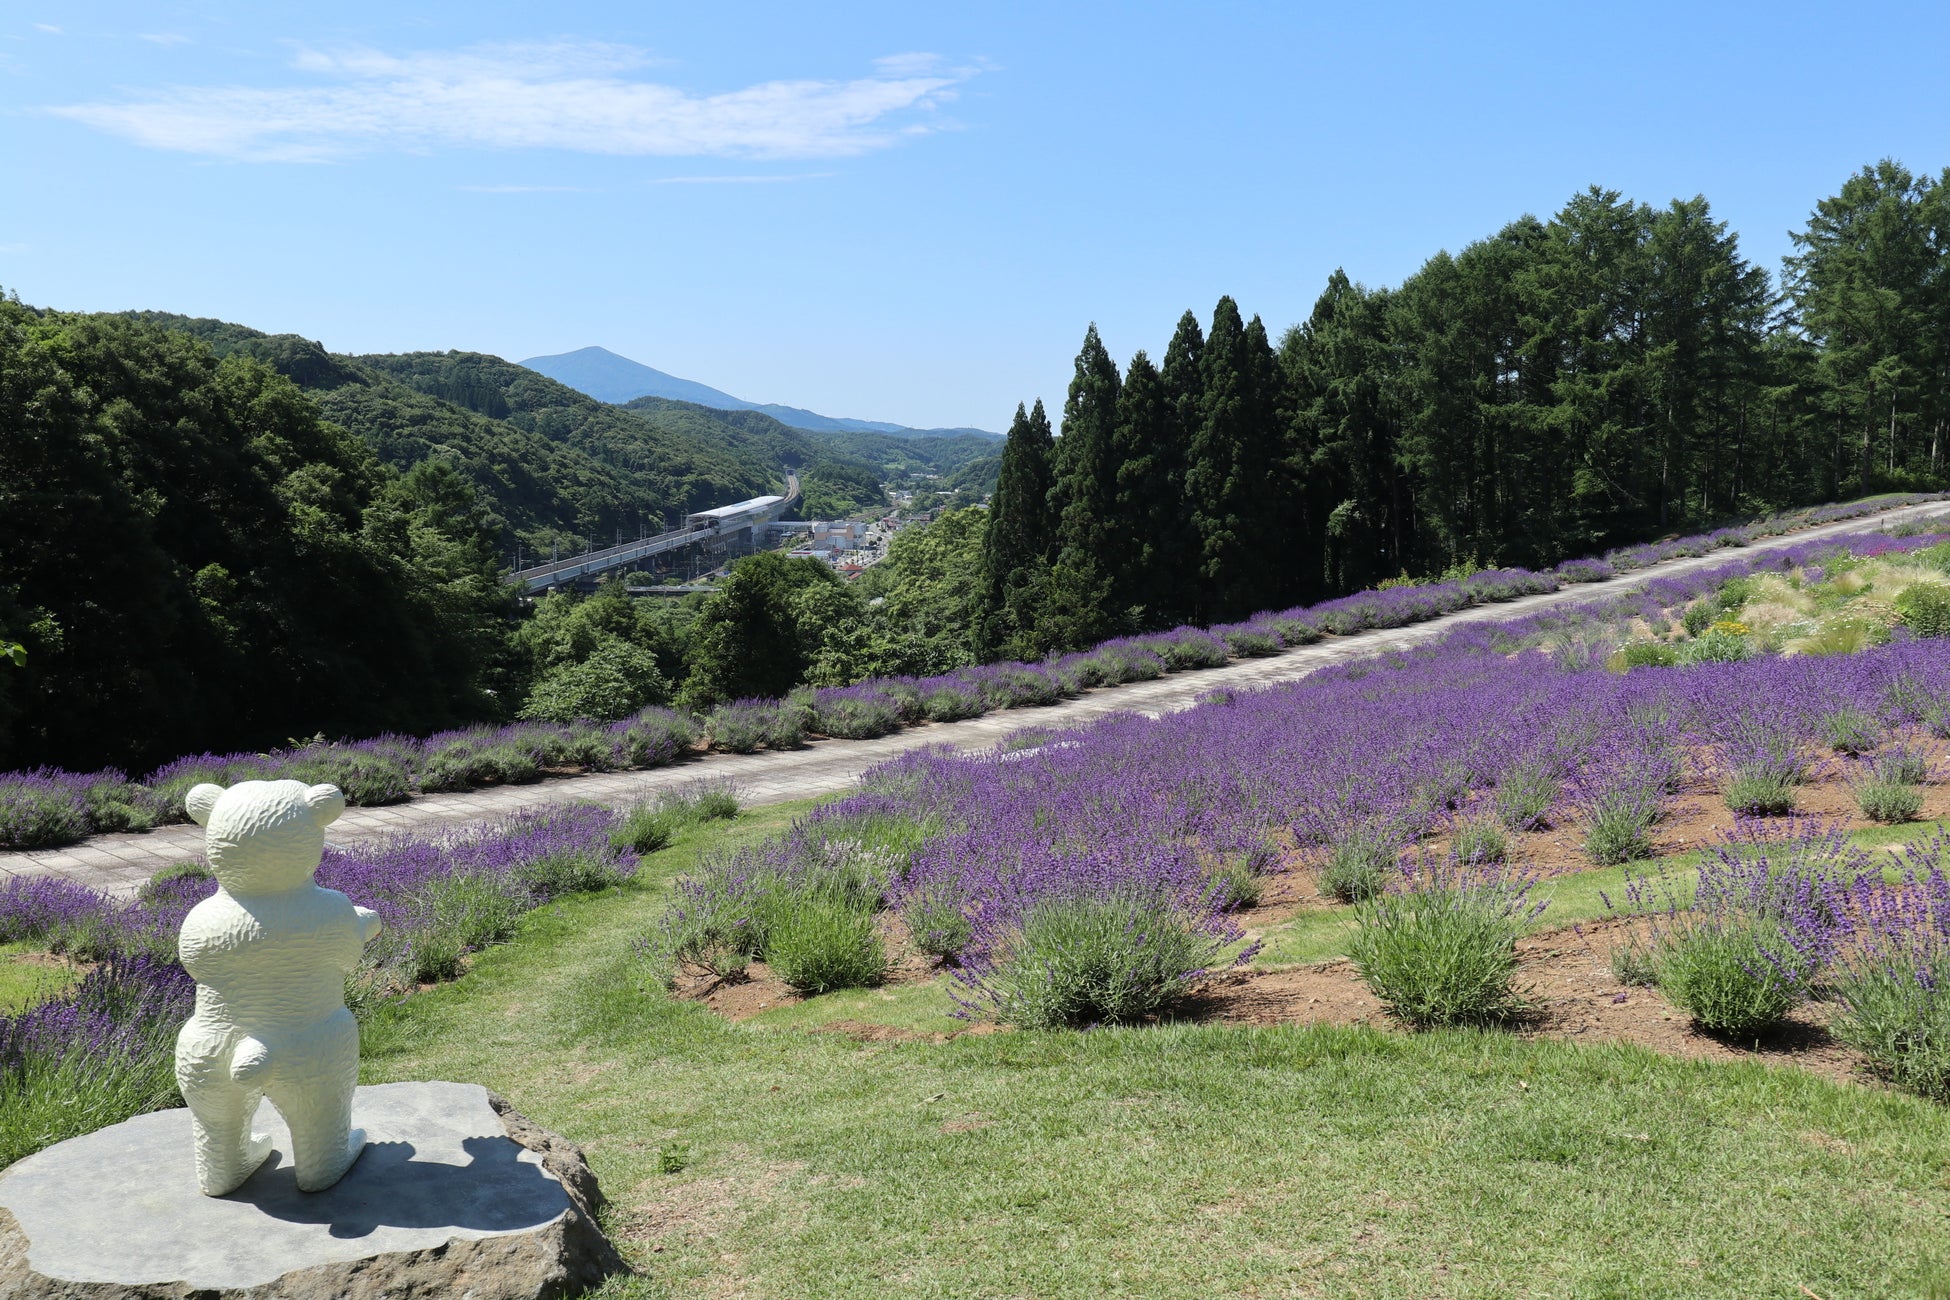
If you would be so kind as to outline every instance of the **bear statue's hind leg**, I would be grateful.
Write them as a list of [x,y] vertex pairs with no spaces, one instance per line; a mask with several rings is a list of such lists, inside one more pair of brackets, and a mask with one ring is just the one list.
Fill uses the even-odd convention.
[[365,1143],[365,1132],[350,1127],[352,1100],[358,1073],[358,1027],[350,1012],[342,1010],[325,1023],[312,1029],[293,1053],[295,1069],[281,1070],[269,1093],[291,1129],[296,1182],[300,1191],[322,1191],[332,1186],[354,1165]]
[[255,1172],[272,1150],[270,1137],[251,1133],[251,1123],[262,1095],[260,1089],[237,1083],[228,1076],[228,1052],[184,1050],[178,1041],[177,1080],[191,1113],[195,1144],[195,1158],[199,1189],[207,1196],[223,1196],[237,1189]]

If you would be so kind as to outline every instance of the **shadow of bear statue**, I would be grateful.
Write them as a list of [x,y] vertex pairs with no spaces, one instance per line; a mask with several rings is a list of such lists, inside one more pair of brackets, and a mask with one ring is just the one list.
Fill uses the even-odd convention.
[[305,1192],[330,1188],[353,1165],[365,1143],[364,1133],[349,1126],[359,1058],[358,1024],[344,1003],[344,983],[381,927],[377,914],[312,881],[324,848],[324,828],[344,810],[344,799],[337,787],[289,781],[248,781],[235,786],[197,785],[185,798],[190,817],[206,828],[206,856],[220,888],[187,915],[178,941],[182,964],[197,982],[195,1010],[176,1040],[176,1078],[193,1117],[199,1187],[206,1196],[223,1196],[239,1187],[268,1156],[272,1140],[250,1130],[260,1099],[268,1096],[289,1126],[296,1183]]

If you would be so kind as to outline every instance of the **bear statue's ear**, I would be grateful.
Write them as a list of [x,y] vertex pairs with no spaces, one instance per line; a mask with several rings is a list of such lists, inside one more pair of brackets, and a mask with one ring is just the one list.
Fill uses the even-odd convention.
[[223,787],[209,783],[202,783],[193,787],[187,794],[184,801],[186,810],[192,821],[199,825],[206,825],[220,797],[224,792]]
[[314,818],[321,827],[330,824],[344,811],[346,804],[344,797],[338,787],[328,784],[310,786],[304,797],[312,811]]

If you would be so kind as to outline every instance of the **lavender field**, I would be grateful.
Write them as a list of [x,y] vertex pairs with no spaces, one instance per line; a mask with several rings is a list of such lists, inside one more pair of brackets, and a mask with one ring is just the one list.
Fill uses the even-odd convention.
[[[1525,1024],[1524,936],[1582,920],[1601,933],[1621,1001],[1649,986],[1713,1042],[1735,1043],[1814,1023],[1861,1068],[1933,1097],[1950,1096],[1950,859],[1940,837],[1871,856],[1850,833],[1949,812],[1937,790],[1950,726],[1950,627],[1932,621],[1950,599],[1950,547],[1941,535],[1866,535],[1734,559],[1715,569],[1536,619],[1466,628],[1427,650],[1393,654],[1157,719],[1121,715],[1072,732],[1032,732],[989,756],[913,752],[870,773],[860,794],[820,808],[783,837],[710,861],[684,881],[641,950],[665,983],[684,991],[760,976],[769,999],[918,979],[940,980],[967,1021],[1053,1029],[1222,1013],[1235,972],[1266,969],[1294,925],[1341,927],[1354,983],[1401,1025]],[[1608,881],[1595,914],[1552,915],[1552,896],[1589,878]]]
[[0,850],[56,847],[99,832],[136,831],[185,820],[181,798],[194,784],[292,778],[338,785],[355,807],[404,802],[419,794],[538,782],[551,775],[658,768],[705,748],[729,753],[800,747],[810,735],[863,740],[925,722],[951,722],[999,710],[1046,705],[1097,688],[1206,668],[1340,635],[1419,623],[1461,609],[1608,579],[1665,561],[1704,555],[1792,531],[1892,509],[1931,498],[1898,496],[1797,511],[1695,536],[1617,549],[1603,557],[1568,561],[1547,572],[1487,570],[1443,581],[1391,585],[1306,607],[1262,613],[1242,622],[1122,638],[1044,662],[983,664],[932,677],[874,679],[843,688],[802,688],[785,699],[732,700],[701,716],[652,707],[622,721],[485,725],[419,737],[388,735],[358,740],[317,737],[273,752],[185,755],[137,779],[117,769],[80,773],[48,768],[0,774]]

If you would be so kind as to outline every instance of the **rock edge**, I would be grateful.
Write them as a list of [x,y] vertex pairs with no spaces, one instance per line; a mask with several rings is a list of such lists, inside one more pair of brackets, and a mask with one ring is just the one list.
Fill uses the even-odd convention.
[[630,1271],[602,1230],[596,1216],[607,1202],[579,1146],[525,1118],[505,1097],[487,1089],[488,1100],[511,1140],[540,1157],[543,1168],[560,1182],[572,1205],[555,1219],[535,1229],[476,1239],[458,1238],[429,1249],[384,1253],[361,1259],[298,1269],[265,1284],[243,1288],[200,1288],[184,1282],[140,1283],[82,1282],[46,1277],[29,1266],[28,1241],[12,1213],[0,1207],[0,1300],[458,1300],[567,1300],[599,1285],[607,1276]]

